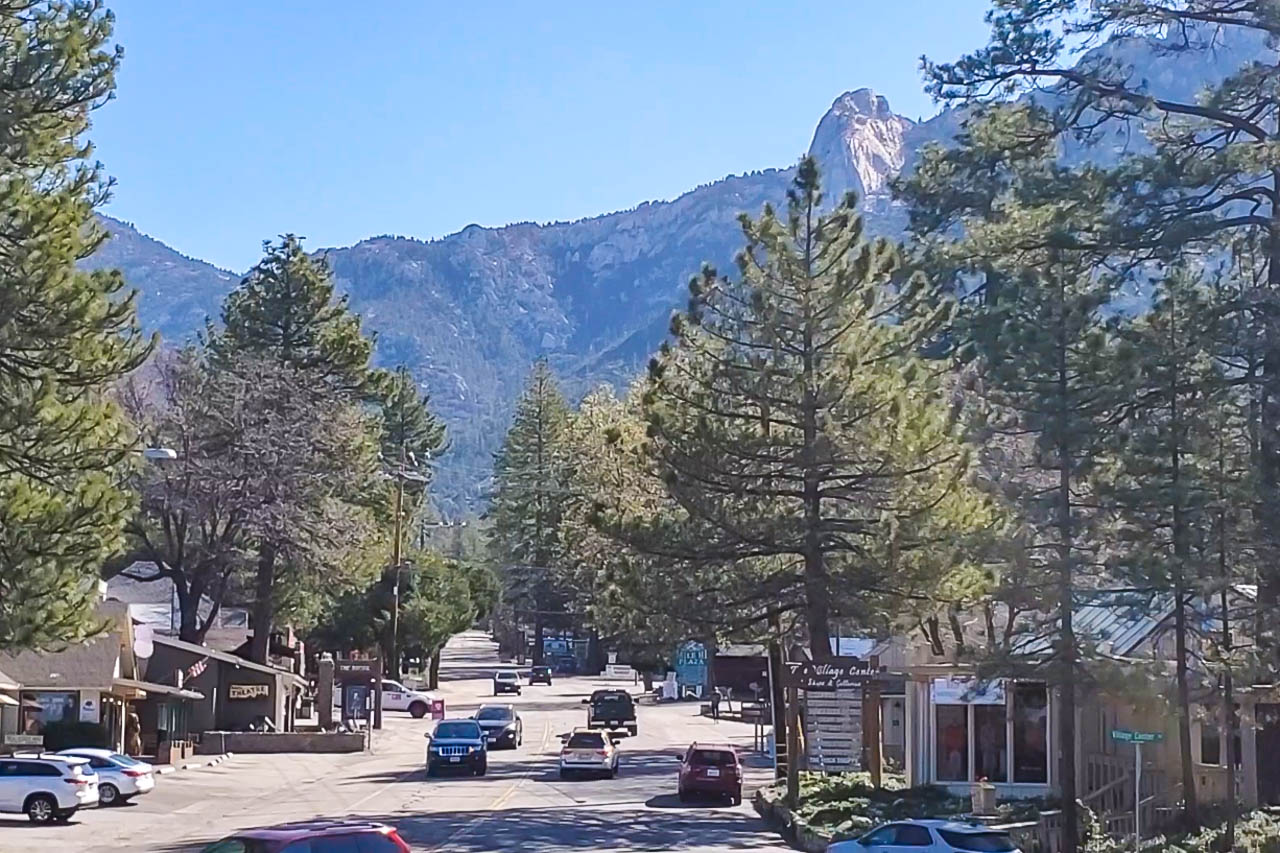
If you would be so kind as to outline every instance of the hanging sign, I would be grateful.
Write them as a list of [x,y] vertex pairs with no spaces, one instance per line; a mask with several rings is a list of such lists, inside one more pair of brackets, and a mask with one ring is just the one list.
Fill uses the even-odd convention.
[[228,698],[233,700],[240,699],[250,699],[269,696],[270,689],[268,685],[264,684],[231,684],[228,688]]
[[100,695],[98,691],[80,691],[80,700],[78,718],[80,722],[98,724],[101,720]]
[[1132,743],[1147,743],[1164,741],[1164,733],[1160,732],[1137,732],[1117,729],[1113,729],[1110,733],[1111,739],[1121,742]]
[[864,682],[875,677],[879,672],[878,658],[839,657],[824,661],[790,661],[785,663],[784,686],[812,691],[829,692],[860,685]]
[[934,704],[1004,705],[1006,701],[1005,696],[1005,685],[1003,680],[981,681],[969,678],[934,678],[931,683],[932,700]]

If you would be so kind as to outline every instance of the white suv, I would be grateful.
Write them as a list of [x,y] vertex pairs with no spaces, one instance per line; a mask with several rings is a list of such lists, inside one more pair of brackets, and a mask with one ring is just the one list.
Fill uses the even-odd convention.
[[19,756],[0,758],[0,812],[25,813],[32,823],[65,822],[80,808],[97,805],[99,800],[98,775],[91,770],[87,759],[43,754],[38,756]]
[[832,843],[826,848],[828,853],[902,853],[907,850],[913,853],[1019,853],[1017,845],[1007,832],[982,825],[935,819],[919,819],[898,821],[883,825],[856,839]]
[[[382,699],[382,707],[384,711],[388,710],[407,711],[415,718],[421,718],[429,714],[433,702],[438,701],[436,697],[427,692],[411,689],[396,681],[384,679],[382,683],[383,690]],[[341,688],[335,683],[333,698],[333,707],[341,707]]]

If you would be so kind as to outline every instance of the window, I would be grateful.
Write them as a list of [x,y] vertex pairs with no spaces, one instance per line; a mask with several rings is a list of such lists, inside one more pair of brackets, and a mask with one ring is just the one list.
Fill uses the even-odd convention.
[[958,832],[940,829],[938,833],[944,842],[956,849],[978,853],[1010,853],[1017,850],[1009,835],[1002,832]]
[[1013,781],[1020,783],[1046,783],[1048,779],[1048,737],[1047,724],[1048,716],[1047,693],[1045,684],[1016,684],[1013,694]]
[[569,739],[565,748],[574,749],[592,749],[599,750],[605,748],[605,742],[603,736],[597,733],[575,733]]
[[898,825],[896,835],[893,844],[897,846],[912,846],[927,847],[932,845],[932,838],[927,827],[907,824]]
[[936,781],[967,781],[969,772],[968,727],[969,705],[936,705]]
[[[1222,766],[1225,762],[1221,741],[1221,735],[1218,720],[1208,720],[1200,723],[1201,764]],[[1233,740],[1233,760],[1238,769],[1241,765],[1241,745],[1238,727]]]
[[974,721],[974,773],[978,779],[985,779],[990,782],[1007,782],[1007,728],[1006,707],[1002,705],[974,705],[973,709]]
[[357,849],[358,853],[400,853],[401,847],[387,834],[370,832],[359,835]]
[[478,720],[493,721],[509,720],[514,719],[514,713],[512,709],[501,707],[488,707],[480,709],[476,716]]
[[893,825],[889,825],[873,831],[862,838],[861,841],[865,846],[883,846],[893,844],[896,837],[897,827]]
[[482,731],[476,722],[448,721],[437,725],[434,737],[440,739],[463,739],[480,740]]
[[78,694],[73,692],[43,692],[39,693],[22,693],[23,731],[29,734],[42,734],[46,726],[51,723],[76,721],[78,712]]
[[383,685],[382,688],[384,692],[408,692],[401,684],[391,681],[383,681]]
[[734,753],[721,750],[707,750],[699,749],[692,752],[689,760],[689,764],[701,766],[730,767],[737,765]]
[[220,841],[204,849],[201,853],[267,853],[268,848],[265,842],[252,839],[240,839],[233,838]]

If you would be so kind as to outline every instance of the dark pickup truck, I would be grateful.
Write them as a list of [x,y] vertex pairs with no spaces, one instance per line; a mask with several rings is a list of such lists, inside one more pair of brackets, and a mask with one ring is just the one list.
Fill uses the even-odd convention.
[[588,705],[587,726],[594,729],[600,729],[612,732],[625,730],[633,737],[638,731],[635,705],[632,696],[624,690],[612,689],[594,691],[590,698],[582,701]]

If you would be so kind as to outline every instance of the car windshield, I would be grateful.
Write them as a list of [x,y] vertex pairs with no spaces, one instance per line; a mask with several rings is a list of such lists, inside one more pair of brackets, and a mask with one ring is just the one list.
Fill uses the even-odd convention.
[[511,709],[499,707],[492,707],[490,708],[481,708],[477,714],[477,719],[489,721],[500,720],[508,720],[513,718],[513,713]]
[[550,671],[550,667],[544,666],[534,667],[532,670],[533,673],[538,674],[548,674]]
[[516,673],[507,673],[497,673],[495,677],[497,680],[508,681],[512,681],[516,679]]
[[596,733],[580,732],[572,735],[565,746],[569,749],[590,749],[599,750],[605,747],[604,737],[600,734]]
[[112,753],[110,757],[114,762],[128,766],[139,765],[142,763],[131,757],[126,755],[116,753]]
[[610,696],[596,699],[592,704],[598,709],[610,711],[620,711],[629,712],[632,706],[632,703],[629,697],[625,697]]
[[699,749],[693,751],[688,762],[693,765],[723,767],[732,766],[736,763],[734,753],[722,750],[709,750]]
[[977,853],[1010,853],[1017,849],[1010,836],[1002,832],[961,832],[939,829],[938,833],[946,844],[959,850]]
[[435,737],[441,739],[479,739],[480,735],[479,726],[473,722],[463,721],[441,722],[435,729]]

